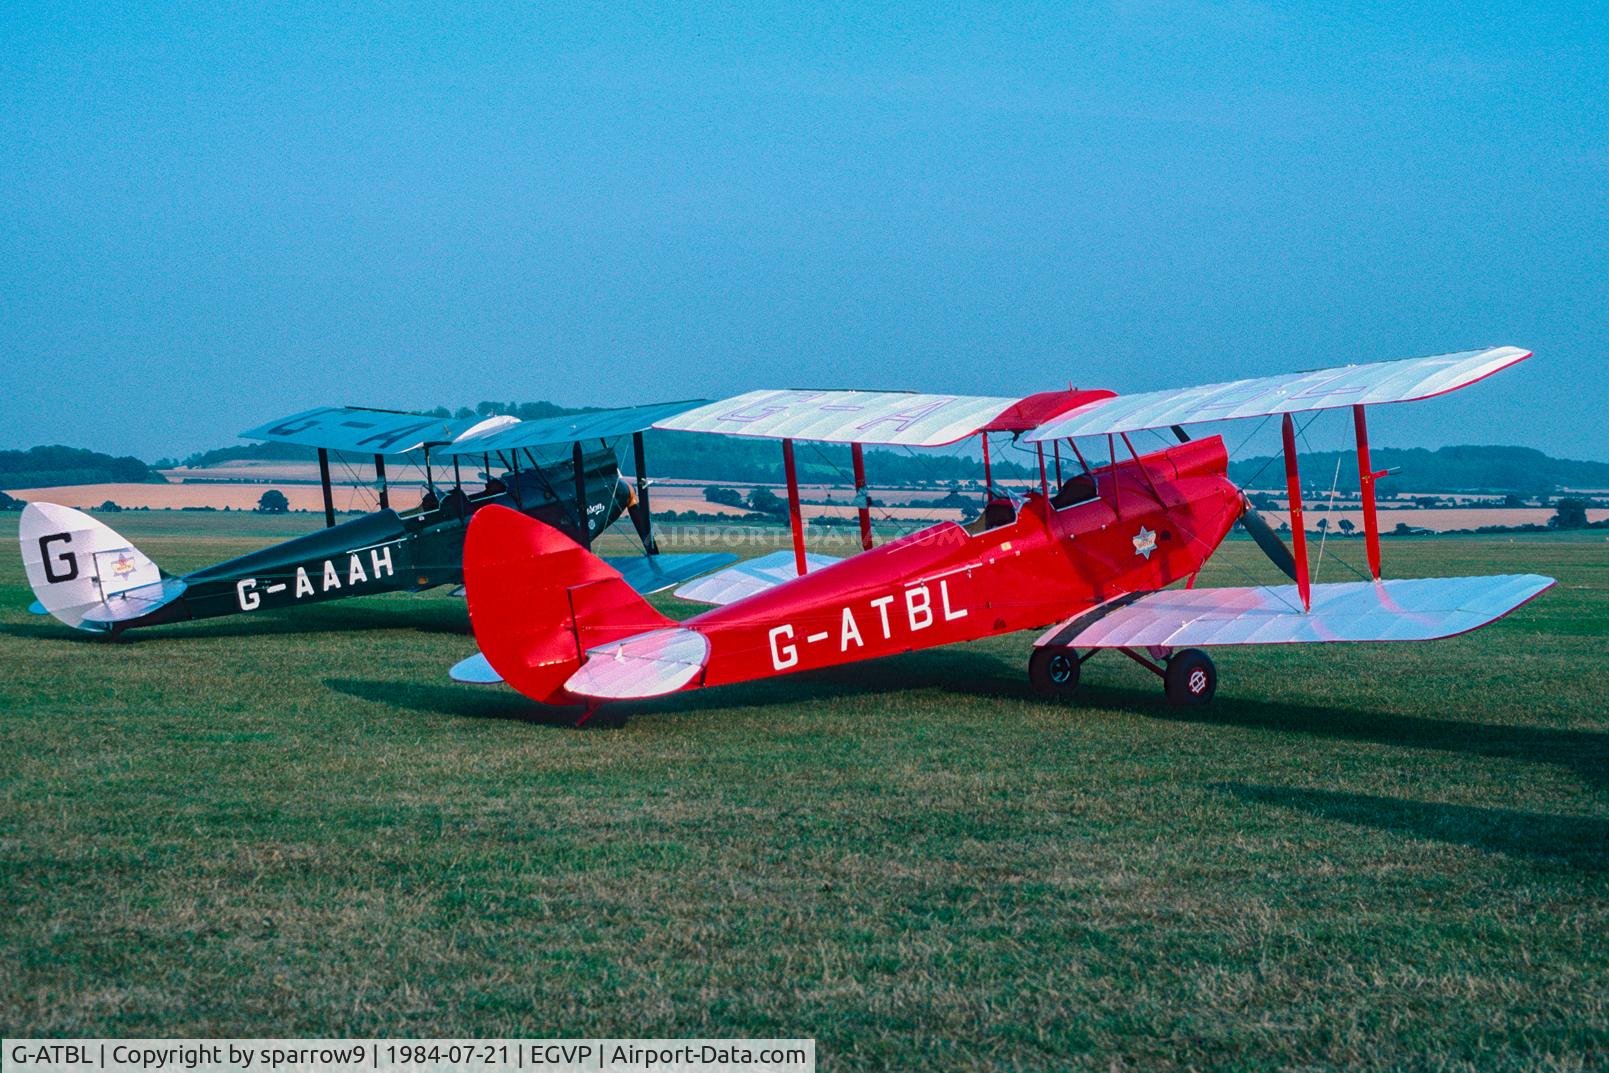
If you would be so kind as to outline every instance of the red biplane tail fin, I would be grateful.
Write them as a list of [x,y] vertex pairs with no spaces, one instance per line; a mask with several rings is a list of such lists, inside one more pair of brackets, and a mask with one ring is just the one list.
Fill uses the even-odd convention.
[[554,528],[511,509],[493,505],[474,513],[467,536],[464,557],[465,587],[471,621],[481,652],[494,671],[519,692],[547,704],[577,703],[581,698],[563,689],[566,681],[579,669],[589,649],[647,631],[673,626],[673,622],[653,609],[611,566]]

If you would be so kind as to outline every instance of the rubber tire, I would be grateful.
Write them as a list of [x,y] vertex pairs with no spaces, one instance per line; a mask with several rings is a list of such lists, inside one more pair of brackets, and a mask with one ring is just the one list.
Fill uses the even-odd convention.
[[1035,648],[1030,658],[1029,677],[1032,687],[1043,696],[1060,699],[1070,698],[1077,692],[1081,671],[1081,662],[1075,649],[1066,646],[1048,645]]
[[1214,663],[1206,653],[1198,649],[1185,649],[1173,654],[1167,662],[1164,680],[1167,700],[1172,704],[1184,706],[1198,706],[1210,703],[1216,692],[1217,677]]

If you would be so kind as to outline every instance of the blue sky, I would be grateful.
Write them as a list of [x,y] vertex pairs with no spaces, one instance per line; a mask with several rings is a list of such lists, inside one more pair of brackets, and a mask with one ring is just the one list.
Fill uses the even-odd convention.
[[598,405],[729,394],[762,386],[844,386],[1009,394],[1074,384],[1132,390],[1509,343],[1536,350],[1536,360],[1452,398],[1377,412],[1378,444],[1523,443],[1573,457],[1609,459],[1609,389],[1609,19],[1594,5],[1140,3],[847,8],[701,4],[663,8],[390,4],[60,8],[13,2],[0,9],[0,365],[7,447],[59,441],[151,457],[231,443],[240,428],[326,402],[411,407],[497,398]]

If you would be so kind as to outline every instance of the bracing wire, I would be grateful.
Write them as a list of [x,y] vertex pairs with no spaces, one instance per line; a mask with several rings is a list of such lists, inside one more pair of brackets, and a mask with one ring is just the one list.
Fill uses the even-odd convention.
[[1335,470],[1332,479],[1332,486],[1328,495],[1324,519],[1324,524],[1321,528],[1321,540],[1314,568],[1312,582],[1317,583],[1322,567],[1328,537],[1334,512],[1334,504],[1337,491],[1339,474],[1341,466],[1341,458],[1338,454]]
[[[364,481],[356,470],[343,453],[336,451],[330,452],[350,479],[347,483],[346,505],[343,512],[350,513],[354,511],[360,489],[369,489],[372,482]],[[367,507],[367,499],[360,506]],[[376,496],[376,510],[378,505]]]
[[[831,468],[838,478],[850,487],[854,488],[854,479],[852,473],[846,473],[842,466],[824,451],[820,443],[809,440],[809,445],[816,455]],[[903,536],[915,531],[910,524],[891,514],[886,506],[874,502],[870,509],[874,511],[879,519],[893,526],[899,534]],[[870,484],[866,493],[870,495]]]
[[[1345,453],[1344,446],[1338,451],[1337,466],[1330,493],[1329,505],[1326,511],[1326,521],[1330,517],[1333,510],[1334,497],[1337,493],[1340,466]],[[1370,576],[1364,573],[1338,553],[1333,559],[1361,579],[1366,581],[1373,580]],[[1320,547],[1313,575],[1316,582],[1318,575],[1318,567],[1322,565],[1329,527],[1327,523],[1321,533]],[[1323,411],[1315,411],[1314,418],[1299,430],[1298,436],[1311,454],[1318,454],[1307,437],[1306,431]]]

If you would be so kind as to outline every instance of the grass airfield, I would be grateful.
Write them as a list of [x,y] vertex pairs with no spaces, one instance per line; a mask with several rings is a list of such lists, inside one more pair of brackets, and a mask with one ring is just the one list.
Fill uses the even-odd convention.
[[[1609,1066],[1609,548],[1602,535],[1387,540],[1389,575],[1538,571],[1561,585],[1493,628],[1440,644],[1219,650],[1219,699],[1206,710],[1166,707],[1155,678],[1115,653],[1087,663],[1081,703],[1057,706],[1031,694],[1024,674],[1031,634],[632,706],[625,728],[579,731],[505,689],[453,685],[445,668],[474,648],[461,601],[442,594],[384,597],[141,631],[114,645],[31,615],[19,558],[0,552],[0,891],[0,1032],[7,1036],[816,1036],[824,1069],[1591,1069]],[[175,574],[307,529],[313,518],[129,513],[106,519]],[[1202,583],[1274,580],[1250,542],[1232,541]],[[1320,581],[1352,578],[1332,557],[1361,560],[1359,541],[1330,542]],[[15,514],[0,535],[14,549]]]

